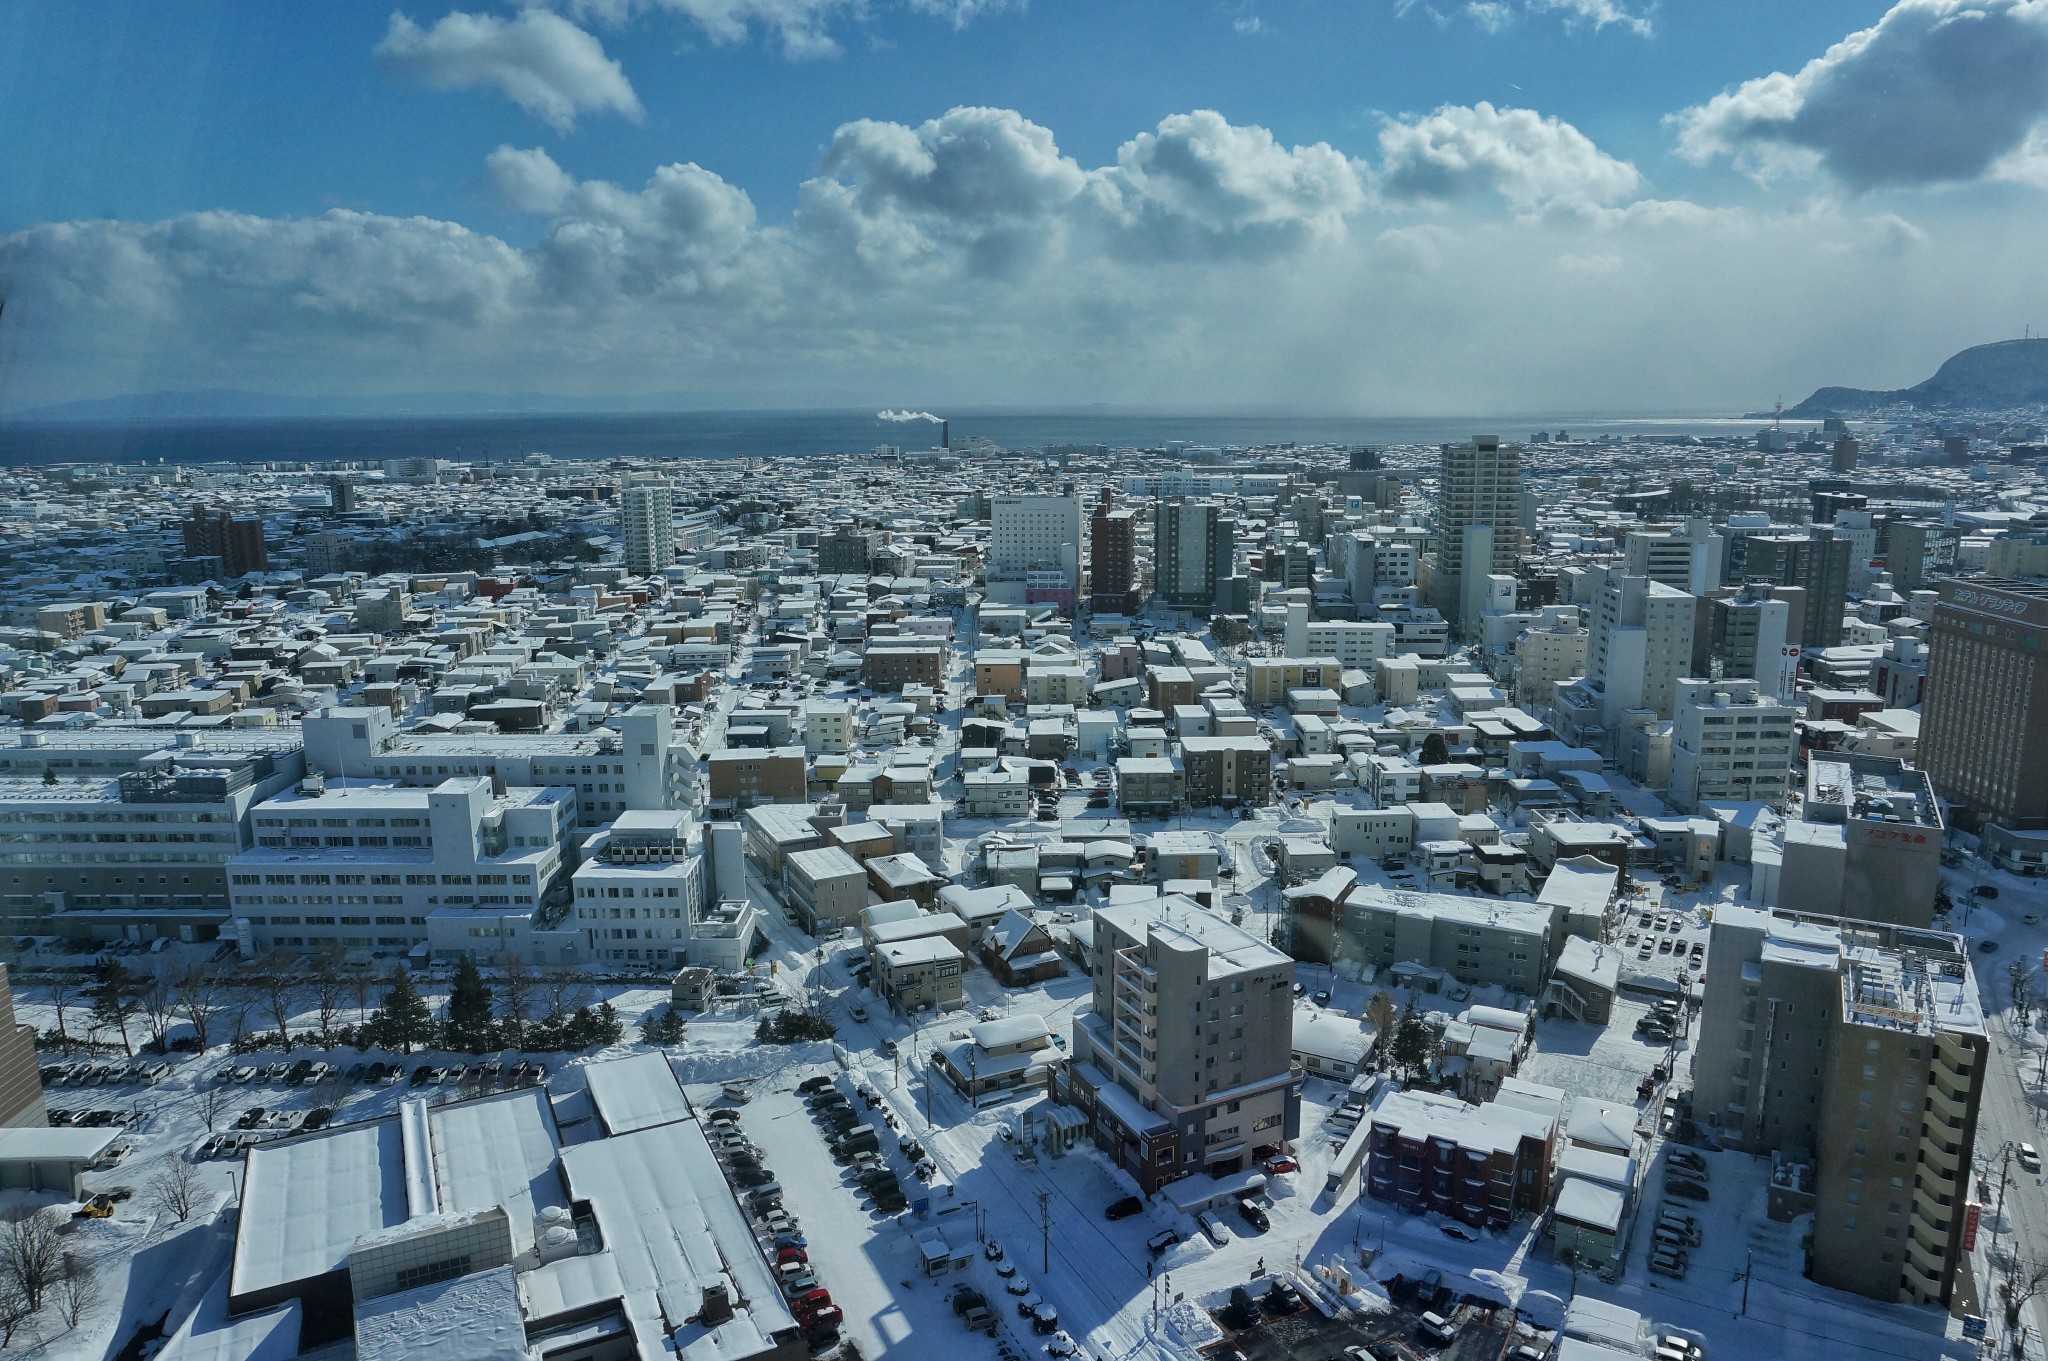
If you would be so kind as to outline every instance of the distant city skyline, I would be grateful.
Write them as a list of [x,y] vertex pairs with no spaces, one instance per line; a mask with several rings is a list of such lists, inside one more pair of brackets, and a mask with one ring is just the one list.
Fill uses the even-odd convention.
[[367,400],[426,391],[609,401],[670,393],[699,408],[1299,409],[1367,414],[1758,409],[1827,384],[1905,386],[1963,347],[2048,325],[2037,224],[2048,176],[2048,7],[2031,0],[1730,0],[1710,6],[1637,0],[1247,0],[1095,6],[1019,0],[624,0],[531,8],[334,8],[282,18],[235,8],[25,3],[0,14],[0,118],[19,133],[0,148],[0,413],[129,393],[210,389]]

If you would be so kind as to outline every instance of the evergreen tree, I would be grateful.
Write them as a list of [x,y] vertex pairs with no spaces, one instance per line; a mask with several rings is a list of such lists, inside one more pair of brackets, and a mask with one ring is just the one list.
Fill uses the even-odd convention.
[[1419,761],[1422,766],[1442,765],[1450,763],[1450,755],[1446,741],[1441,732],[1433,731],[1425,736],[1421,745]]
[[401,965],[397,968],[381,1009],[374,1014],[370,1024],[379,1044],[396,1048],[403,1054],[409,1054],[415,1044],[424,1044],[431,1036],[433,1025],[431,1012],[416,991],[407,970]]
[[91,1018],[96,1027],[117,1029],[125,1052],[132,1057],[133,1051],[127,1024],[137,1011],[139,990],[126,967],[118,959],[109,959],[102,967],[93,988]]
[[448,1003],[445,1029],[448,1047],[480,1054],[494,1045],[496,1029],[490,992],[474,962],[466,955],[459,960]]

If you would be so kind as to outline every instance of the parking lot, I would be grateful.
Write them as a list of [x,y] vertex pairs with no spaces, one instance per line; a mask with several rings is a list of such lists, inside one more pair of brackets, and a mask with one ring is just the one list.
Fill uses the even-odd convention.
[[1344,1356],[1346,1348],[1362,1346],[1381,1361],[1498,1361],[1512,1343],[1513,1312],[1476,1304],[1460,1304],[1445,1315],[1458,1332],[1453,1343],[1439,1347],[1418,1330],[1422,1312],[1410,1299],[1388,1314],[1327,1316],[1304,1302],[1281,1314],[1262,1307],[1260,1323],[1248,1328],[1231,1329],[1232,1309],[1215,1310],[1216,1321],[1229,1332],[1228,1339],[1207,1349],[1206,1354],[1220,1358],[1244,1357],[1246,1361],[1326,1361]]

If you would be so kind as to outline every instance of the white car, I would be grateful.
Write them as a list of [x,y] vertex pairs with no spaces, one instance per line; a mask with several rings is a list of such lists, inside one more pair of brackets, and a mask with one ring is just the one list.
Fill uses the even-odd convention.
[[1198,1222],[1213,1244],[1218,1247],[1226,1245],[1231,1240],[1231,1234],[1227,1225],[1212,1212],[1204,1212],[1198,1218]]
[[2016,1153],[2017,1159],[2023,1168],[2029,1172],[2037,1174],[2041,1171],[2041,1162],[2037,1151],[2031,1144],[2023,1142],[2017,1145]]

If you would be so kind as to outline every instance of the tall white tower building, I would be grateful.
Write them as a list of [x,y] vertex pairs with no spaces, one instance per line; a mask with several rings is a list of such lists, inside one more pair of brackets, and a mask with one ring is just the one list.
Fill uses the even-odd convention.
[[665,482],[647,480],[629,482],[621,492],[621,521],[625,570],[631,575],[651,575],[673,564],[676,556],[671,488]]

